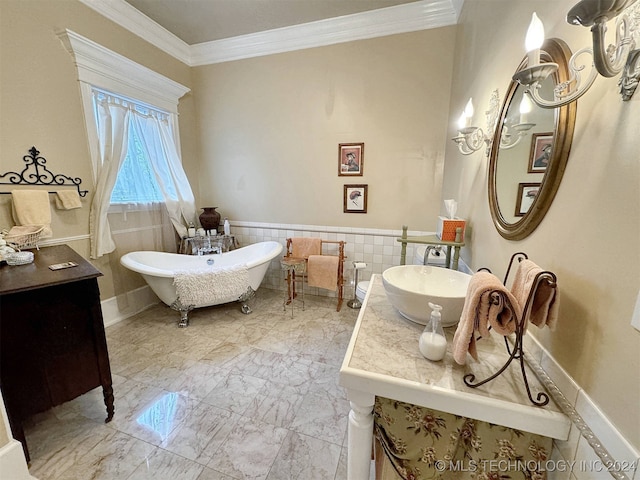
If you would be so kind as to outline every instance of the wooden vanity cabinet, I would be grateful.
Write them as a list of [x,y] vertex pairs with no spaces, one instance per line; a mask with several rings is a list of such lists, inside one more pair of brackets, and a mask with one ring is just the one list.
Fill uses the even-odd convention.
[[[34,250],[34,262],[27,265],[14,266],[0,265],[0,383],[13,436],[22,443],[27,461],[29,456],[23,428],[23,421],[30,416],[73,399],[97,387],[102,386],[107,415],[105,422],[111,421],[114,413],[112,382],[97,279],[102,273],[68,246],[60,245]],[[52,271],[48,266],[64,262],[75,262],[78,266]]]

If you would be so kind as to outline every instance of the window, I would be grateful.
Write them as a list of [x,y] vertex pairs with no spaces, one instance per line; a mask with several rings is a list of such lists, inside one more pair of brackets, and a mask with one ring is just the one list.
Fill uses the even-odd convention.
[[[132,203],[147,204],[165,201],[164,200],[161,190],[157,182],[149,156],[143,142],[149,142],[153,140],[140,138],[145,132],[140,132],[131,123],[128,129],[128,140],[126,150],[126,155],[120,168],[110,199],[110,204],[128,204]],[[127,108],[134,110],[138,114],[147,116],[152,113],[165,118],[169,113],[152,110],[140,103],[106,92],[94,89],[93,93],[94,103],[94,112],[96,116],[96,122],[98,122],[98,103],[108,101],[116,102]],[[150,136],[156,132],[146,132]],[[162,159],[162,163],[166,163],[166,159]]]
[[150,161],[141,147],[140,140],[134,130],[130,128],[127,154],[120,168],[117,179],[112,192],[110,202],[112,204],[141,203],[147,203],[162,202],[163,198],[156,180],[151,168]]
[[74,59],[80,85],[95,183],[89,222],[91,246],[90,256],[94,259],[114,251],[116,247],[112,237],[107,217],[112,203],[155,202],[160,193],[170,221],[179,236],[187,235],[186,223],[196,220],[196,212],[194,196],[181,163],[178,124],[178,100],[190,89],[67,29],[58,36]]

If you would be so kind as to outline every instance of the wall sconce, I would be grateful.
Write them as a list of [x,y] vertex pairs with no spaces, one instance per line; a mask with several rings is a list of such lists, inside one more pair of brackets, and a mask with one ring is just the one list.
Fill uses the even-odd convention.
[[[489,109],[485,112],[487,124],[487,134],[479,127],[471,126],[474,110],[471,98],[468,102],[458,122],[458,135],[452,139],[456,144],[463,155],[469,155],[481,149],[484,144],[486,148],[487,157],[493,140],[493,136],[498,119],[500,107],[500,97],[497,89],[492,92],[489,104]],[[537,124],[526,121],[533,106],[528,96],[524,95],[519,107],[519,122],[510,126],[504,124],[500,141],[500,148],[510,149],[516,146],[531,128]]]
[[[566,105],[578,99],[590,88],[599,73],[605,77],[612,77],[625,70],[619,84],[623,100],[630,100],[640,80],[640,49],[634,50],[635,46],[634,32],[638,32],[639,8],[632,16],[627,13],[620,15],[626,8],[634,4],[638,0],[582,0],[569,11],[567,18],[568,23],[592,27],[593,48],[586,47],[574,53],[569,61],[570,79],[557,85],[554,90],[554,100],[543,99],[539,94],[540,83],[557,70],[558,65],[554,63],[540,63],[540,48],[544,40],[544,27],[535,12],[528,30],[525,43],[528,54],[528,66],[515,74],[513,79],[527,88],[527,93],[538,106],[545,108],[554,108]],[[616,22],[616,44],[605,47],[606,21],[620,16]],[[585,54],[591,55],[593,59],[590,72],[584,78],[582,75],[585,65],[578,62],[578,58]]]
[[[532,128],[537,124],[528,122],[527,116],[531,112],[533,105],[528,95],[523,95],[522,99],[519,106],[519,111],[520,115],[519,119],[519,123],[509,126],[505,124],[502,130],[502,134],[500,140],[500,148],[509,149],[514,147],[519,144],[521,140],[531,128]],[[511,133],[511,130],[515,131],[515,135]]]
[[487,141],[483,130],[479,127],[472,126],[472,122],[474,111],[472,99],[470,98],[458,122],[458,135],[452,139],[456,144],[460,152],[465,155],[471,154],[479,150]]

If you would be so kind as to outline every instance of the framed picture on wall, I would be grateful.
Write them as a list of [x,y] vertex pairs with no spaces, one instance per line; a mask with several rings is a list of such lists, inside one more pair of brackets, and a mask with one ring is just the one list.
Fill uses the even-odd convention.
[[355,185],[344,185],[343,202],[343,213],[367,213],[367,203],[368,185]]
[[528,173],[541,173],[545,172],[551,158],[553,142],[553,132],[547,133],[532,133],[532,140],[528,165]]
[[520,217],[524,216],[528,212],[538,193],[541,185],[541,183],[518,183],[518,191],[516,199],[516,203],[515,216]]
[[339,146],[339,155],[338,176],[363,176],[364,148],[364,143],[341,143]]

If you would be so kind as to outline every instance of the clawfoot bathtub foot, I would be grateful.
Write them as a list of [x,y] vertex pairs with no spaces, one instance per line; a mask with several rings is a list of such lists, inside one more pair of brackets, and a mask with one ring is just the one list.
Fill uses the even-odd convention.
[[192,305],[185,306],[177,299],[169,306],[180,313],[180,320],[177,327],[184,328],[188,326],[189,322],[188,314],[196,306]]
[[241,308],[241,312],[244,314],[248,314],[252,313],[252,309],[247,302],[255,298],[256,291],[251,287],[249,286],[246,292],[238,298],[238,301],[242,303]]

